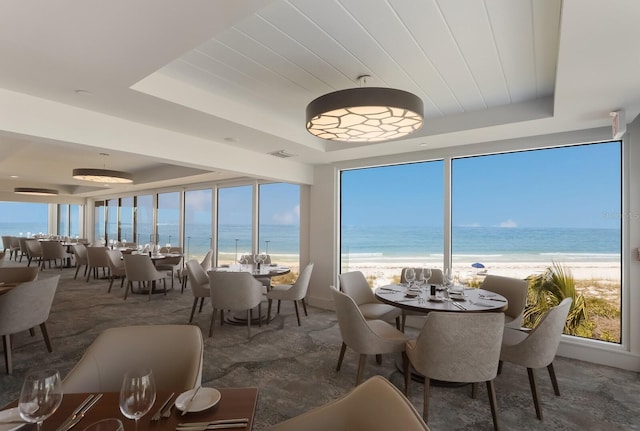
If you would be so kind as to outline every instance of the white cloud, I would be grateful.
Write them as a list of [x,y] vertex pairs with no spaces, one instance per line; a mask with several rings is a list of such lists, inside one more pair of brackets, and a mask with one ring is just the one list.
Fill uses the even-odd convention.
[[273,215],[273,221],[278,224],[295,224],[299,223],[300,209],[299,205],[297,205],[291,209],[281,213],[277,213]]
[[514,221],[510,219],[506,220],[508,221],[504,221],[499,224],[499,227],[508,228],[513,228],[517,227],[517,223]]

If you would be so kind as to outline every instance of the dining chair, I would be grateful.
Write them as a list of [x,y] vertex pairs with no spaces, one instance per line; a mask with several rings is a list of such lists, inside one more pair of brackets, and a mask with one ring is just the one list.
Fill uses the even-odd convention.
[[12,362],[12,344],[11,335],[40,326],[47,350],[53,352],[46,325],[60,277],[56,276],[23,283],[19,285],[0,296],[0,332],[3,342],[6,372],[11,375],[13,371]]
[[176,256],[168,256],[155,264],[157,270],[162,271],[169,271],[171,278],[171,290],[174,286],[174,278],[176,274],[180,277],[182,270],[182,260],[183,260],[181,247],[163,247],[159,250],[161,254],[176,254]]
[[49,268],[51,268],[51,263],[52,259],[57,267],[58,259],[60,260],[60,265],[59,267],[61,271],[65,265],[65,260],[69,258],[70,256],[66,251],[65,247],[61,243],[57,241],[41,241],[42,253],[42,269],[46,268],[44,263],[49,262]]
[[543,417],[533,369],[547,367],[555,395],[561,396],[554,369],[553,364],[573,298],[565,298],[556,306],[548,310],[535,328],[531,330],[507,328],[504,333],[500,358],[500,372],[503,362],[526,366],[537,418],[542,421]]
[[14,259],[18,262],[18,255],[20,258],[19,262],[22,262],[22,257],[26,256],[28,260],[28,250],[26,245],[26,241],[30,238],[22,237],[12,237],[12,248],[14,248]]
[[203,304],[205,299],[211,296],[209,277],[198,261],[194,259],[187,261],[185,267],[185,271],[189,281],[194,299],[190,316],[189,323],[193,321],[194,314],[199,301],[200,301],[199,312],[202,312]]
[[[205,272],[212,268],[212,262],[213,250],[209,249],[204,257],[200,263],[200,265]],[[187,285],[188,277],[186,270],[182,275],[181,280],[182,285],[181,288],[181,292],[185,292],[184,291]],[[185,266],[186,268],[186,263]]]
[[0,270],[0,282],[7,284],[16,284],[33,281],[37,279],[39,272],[39,267],[3,267]]
[[305,316],[308,316],[307,310],[304,297],[305,298],[308,288],[314,264],[310,263],[305,268],[298,277],[296,281],[293,285],[282,284],[274,286],[267,292],[268,305],[267,322],[268,324],[270,320],[272,303],[273,299],[278,301],[277,308],[277,313],[280,313],[281,300],[289,300],[293,301],[297,319],[298,326],[302,326],[301,325],[297,301],[301,302],[304,310]]
[[126,276],[126,269],[124,264],[123,255],[121,251],[116,249],[109,249],[105,251],[108,265],[109,269],[109,284],[108,293],[110,293],[112,288],[113,283],[116,278],[121,278],[121,288],[123,287]]
[[11,248],[11,236],[5,236],[7,235],[3,236],[2,235],[3,250],[6,254],[6,252],[8,249],[10,253],[10,260],[13,255],[13,251]]
[[327,431],[387,431],[391,430],[414,431],[428,431],[429,428],[410,401],[390,382],[382,376],[373,376],[346,394],[333,401],[270,427],[267,431]]
[[258,281],[250,274],[246,272],[226,272],[210,271],[209,278],[211,298],[211,303],[213,310],[208,337],[212,337],[215,318],[217,310],[220,310],[220,323],[222,326],[224,319],[224,310],[239,311],[246,310],[247,320],[248,337],[251,337],[252,308],[258,306],[258,322],[261,327],[262,316],[261,313],[262,289],[262,284]]
[[104,277],[109,266],[107,260],[106,255],[106,251],[109,249],[105,246],[93,246],[89,247],[86,247],[87,257],[87,269],[86,282],[89,282],[92,272],[95,280],[98,278],[99,269],[102,269],[103,275]]
[[354,271],[339,274],[340,289],[355,301],[365,319],[372,320],[382,320],[387,321],[395,319],[397,328],[401,328],[400,319],[401,313],[400,309],[391,305],[384,304],[377,300],[363,273],[359,271]]
[[126,372],[139,366],[152,368],[157,391],[184,391],[201,386],[204,345],[200,329],[193,325],[141,325],[110,328],[103,331],[86,350],[81,358],[65,377],[62,383],[64,393],[80,393],[119,392],[123,377]]
[[29,266],[34,259],[36,262],[38,267],[40,267],[42,263],[43,255],[42,248],[39,240],[34,239],[28,239],[24,241],[27,252],[28,262],[27,266]]
[[[438,268],[430,268],[431,272],[431,275],[428,281],[428,284],[442,285],[444,281],[443,271]],[[401,314],[401,323],[400,328],[403,333],[405,330],[407,316],[417,316],[424,317],[425,314],[420,312],[404,309],[402,309]],[[405,275],[408,268],[406,267],[401,269],[400,283],[408,283]],[[419,270],[422,274],[423,268],[413,268],[416,275]]]
[[504,326],[504,314],[492,312],[473,313],[469,312],[432,312],[427,315],[424,326],[415,340],[411,340],[406,343],[406,361],[404,367],[404,376],[407,396],[410,394],[409,385],[411,378],[410,366],[424,376],[423,417],[428,424],[430,380],[434,379],[448,382],[469,383],[486,382],[493,422],[494,430],[499,430],[497,402],[495,393],[494,380],[497,374]]
[[130,289],[133,293],[133,283],[137,281],[139,290],[142,284],[146,283],[148,291],[148,299],[151,300],[151,296],[153,292],[154,283],[160,280],[163,280],[164,295],[167,296],[165,274],[157,270],[148,254],[125,254],[123,257],[127,282],[127,288],[125,289],[124,300],[126,300]]
[[74,277],[74,281],[76,279],[79,271],[82,266],[84,266],[84,272],[83,276],[87,276],[88,265],[87,248],[84,244],[80,243],[72,245],[72,251],[75,257],[75,261],[76,269]]
[[505,312],[505,326],[516,329],[521,328],[526,304],[528,288],[528,280],[496,275],[486,275],[480,287],[481,289],[496,293],[506,298],[508,302],[508,306]]
[[359,354],[359,360],[355,386],[360,384],[364,370],[367,355],[376,355],[376,359],[380,360],[382,354],[401,352],[405,361],[404,352],[407,339],[403,333],[388,323],[382,320],[366,319],[354,299],[345,293],[339,291],[333,286],[329,286],[333,298],[340,331],[342,338],[342,343],[336,371],[340,370],[347,346]]

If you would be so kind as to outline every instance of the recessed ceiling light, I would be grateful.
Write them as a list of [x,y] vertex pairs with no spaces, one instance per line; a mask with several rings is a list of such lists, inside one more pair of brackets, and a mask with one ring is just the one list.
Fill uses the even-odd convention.
[[13,179],[18,178],[20,177],[16,175],[10,175],[10,178],[15,178]]

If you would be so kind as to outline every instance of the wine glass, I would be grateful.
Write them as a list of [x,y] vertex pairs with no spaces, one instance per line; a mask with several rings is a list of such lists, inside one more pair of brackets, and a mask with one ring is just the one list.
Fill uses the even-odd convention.
[[430,277],[431,279],[432,273],[431,268],[427,267],[424,267],[422,271],[425,285],[428,285],[429,281]]
[[405,271],[405,278],[408,287],[411,287],[411,283],[415,280],[415,270],[412,268],[407,268]]
[[119,404],[120,410],[124,416],[135,421],[135,430],[138,430],[138,421],[143,416],[151,409],[155,401],[156,395],[156,389],[152,370],[148,368],[139,368],[125,374],[120,392]]
[[19,411],[21,418],[27,422],[33,423],[37,423],[37,430],[41,431],[43,421],[52,415],[57,409],[61,403],[63,394],[60,376],[58,370],[52,369],[47,369],[30,372],[26,377],[19,398]]

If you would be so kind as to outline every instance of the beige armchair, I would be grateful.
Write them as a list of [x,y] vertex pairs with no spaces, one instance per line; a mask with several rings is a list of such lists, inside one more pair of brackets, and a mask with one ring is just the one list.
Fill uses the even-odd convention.
[[60,265],[59,267],[61,271],[65,265],[65,260],[69,258],[70,256],[66,251],[65,247],[61,243],[57,241],[41,241],[42,255],[42,268],[44,269],[46,262],[49,262],[49,268],[51,268],[51,260],[54,260],[54,265],[58,266],[58,260],[60,260]]
[[107,275],[106,274],[106,270],[108,269],[108,264],[106,256],[106,251],[108,248],[104,246],[93,246],[89,247],[86,247],[87,257],[87,272],[86,281],[89,282],[90,277],[93,271],[94,279],[98,278],[98,270],[102,268],[103,276]]
[[82,266],[84,266],[84,276],[86,276],[88,267],[87,249],[85,245],[81,243],[77,243],[72,246],[72,251],[75,257],[76,271],[74,276],[74,280],[76,279],[79,271]]
[[268,305],[267,322],[270,321],[272,301],[277,299],[278,303],[277,308],[277,313],[280,314],[280,304],[282,300],[289,300],[293,301],[297,318],[298,326],[302,326],[301,325],[297,301],[301,302],[304,310],[305,316],[308,316],[307,310],[304,297],[305,298],[308,288],[314,264],[311,263],[306,266],[293,285],[288,285],[284,284],[273,286],[267,293]]
[[368,320],[364,317],[354,299],[344,293],[337,290],[334,286],[329,286],[334,301],[340,332],[343,340],[336,371],[340,370],[347,346],[359,354],[359,361],[356,379],[356,387],[361,381],[367,355],[375,355],[379,361],[382,354],[400,352],[404,353],[407,339],[404,334],[383,320]]
[[18,254],[20,258],[19,262],[22,262],[22,256],[26,256],[28,260],[28,250],[26,244],[28,238],[24,237],[12,237],[12,249],[14,249],[14,257],[17,262],[18,260]]
[[262,316],[261,312],[262,290],[262,284],[258,281],[250,274],[246,272],[221,272],[213,271],[209,273],[211,300],[213,311],[210,325],[209,338],[213,333],[213,328],[217,310],[220,310],[220,323],[223,324],[224,316],[224,310],[228,310],[237,311],[246,310],[247,318],[248,337],[250,338],[251,320],[251,313],[253,308],[257,306],[259,323],[261,325]]
[[41,245],[39,241],[34,239],[28,239],[23,242],[26,248],[26,253],[28,258],[28,262],[27,266],[30,266],[31,262],[34,260],[39,264],[35,266],[40,266],[43,261],[43,254]]
[[88,348],[75,366],[63,380],[63,389],[64,393],[105,392],[119,392],[124,374],[131,369],[140,366],[150,367],[154,374],[156,389],[162,391],[184,391],[200,386],[202,373],[203,351],[203,341],[200,329],[192,325],[150,325],[113,328],[103,331]]
[[[210,248],[200,263],[200,265],[205,272],[212,268],[212,262],[213,250]],[[182,273],[181,282],[182,284],[181,289],[181,293],[183,293],[187,285],[188,275],[185,268],[183,275]],[[186,263],[185,266],[186,269]]]
[[202,312],[203,304],[205,299],[211,296],[209,281],[209,278],[207,274],[200,264],[194,259],[187,261],[185,268],[194,298],[193,304],[189,320],[190,324],[193,320],[194,314],[199,300],[200,302],[199,312]]
[[368,320],[382,320],[387,321],[395,319],[397,328],[400,328],[400,320],[401,310],[394,306],[382,303],[376,299],[374,294],[362,272],[358,271],[344,273],[339,275],[340,289],[355,301],[363,316]]
[[409,341],[406,346],[405,379],[408,394],[411,377],[410,364],[424,376],[424,392],[423,419],[428,423],[430,378],[450,382],[473,383],[486,382],[495,431],[499,429],[496,397],[493,381],[497,374],[502,337],[504,329],[504,313],[485,313],[433,312],[428,314],[424,326],[416,340]]
[[109,269],[109,278],[110,282],[109,284],[108,293],[110,293],[112,288],[113,283],[116,277],[121,279],[121,288],[123,287],[124,281],[126,277],[126,269],[124,264],[123,255],[121,251],[116,249],[115,249],[105,251],[108,265]]
[[501,276],[495,275],[486,275],[485,279],[480,287],[481,289],[493,292],[503,296],[508,300],[508,307],[505,313],[505,326],[517,329],[521,328],[526,304],[528,285],[527,280]]
[[409,400],[392,384],[382,376],[373,376],[339,399],[268,428],[269,431],[387,431],[393,430],[412,431],[428,431],[429,429]]
[[3,250],[6,254],[7,249],[8,251],[9,249],[10,255],[9,261],[13,255],[13,251],[11,247],[11,236],[2,236]]
[[164,295],[166,296],[166,285],[165,274],[157,270],[153,264],[150,257],[145,254],[125,254],[123,256],[127,283],[127,287],[125,291],[124,300],[126,300],[128,295],[129,290],[133,291],[133,283],[137,281],[139,289],[143,283],[147,283],[148,295],[150,301],[153,289],[153,285],[156,281],[163,280]]
[[52,304],[58,284],[60,275],[48,278],[23,283],[0,296],[0,331],[3,341],[6,371],[8,375],[12,373],[11,340],[11,334],[13,334],[40,326],[47,350],[52,353],[52,348],[46,326]]
[[505,329],[500,358],[501,363],[508,362],[526,367],[537,417],[542,420],[543,416],[539,400],[533,369],[547,367],[556,397],[560,395],[559,389],[554,369],[553,363],[564,328],[571,304],[572,298],[565,298],[557,306],[550,309],[537,326],[532,331],[513,329],[509,328]]
[[17,284],[32,281],[37,279],[39,271],[38,267],[2,267],[0,270],[0,282],[3,282],[7,284]]

